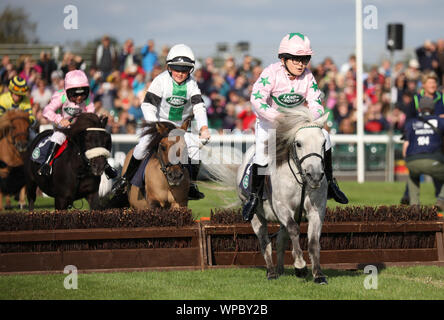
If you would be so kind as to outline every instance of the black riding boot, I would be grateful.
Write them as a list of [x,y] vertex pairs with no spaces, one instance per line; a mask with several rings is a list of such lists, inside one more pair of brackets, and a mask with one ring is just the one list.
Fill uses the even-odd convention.
[[203,193],[198,190],[198,187],[196,183],[199,171],[200,166],[200,162],[197,164],[192,164],[190,159],[189,158],[189,163],[187,166],[188,171],[189,169],[190,179],[190,185],[189,189],[188,198],[190,200],[199,200],[204,198],[205,196]]
[[[258,175],[258,169],[259,165],[253,163],[250,174],[250,179],[252,179],[251,184],[251,193],[248,200],[244,205],[242,211],[243,219],[246,221],[251,221],[254,216],[256,208],[259,202],[265,175]],[[261,166],[261,168],[265,168],[267,166]]]
[[105,165],[105,171],[104,169],[105,175],[106,175],[108,179],[112,179],[116,178],[118,174],[117,170],[115,170],[107,161]]
[[38,175],[49,176],[52,174],[52,168],[50,164],[51,160],[52,161],[55,154],[56,149],[58,145],[54,142],[50,142],[52,141],[48,142],[50,143],[49,152],[45,161],[41,167],[37,170],[37,173]]
[[348,199],[345,194],[341,191],[337,183],[335,178],[333,177],[332,158],[331,149],[330,149],[325,152],[325,174],[327,179],[328,185],[328,199],[334,198],[333,199],[337,202],[342,204],[346,204],[348,203]]
[[128,165],[127,169],[125,173],[113,186],[111,191],[113,195],[121,194],[125,192],[126,192],[127,183],[130,181],[136,172],[142,160],[137,159],[132,156]]

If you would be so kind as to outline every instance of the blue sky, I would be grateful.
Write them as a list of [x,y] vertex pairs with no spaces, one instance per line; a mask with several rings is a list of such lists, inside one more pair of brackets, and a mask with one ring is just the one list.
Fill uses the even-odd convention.
[[[313,59],[316,64],[329,55],[338,64],[344,63],[355,47],[355,0],[318,1],[272,0],[190,0],[183,1],[171,0],[135,0],[131,1],[103,0],[61,0],[5,0],[0,5],[1,10],[8,4],[15,6],[23,6],[30,15],[32,20],[38,23],[37,34],[41,42],[63,44],[67,41],[79,40],[84,41],[95,39],[106,33],[115,37],[121,42],[131,37],[139,47],[149,39],[155,39],[157,51],[165,44],[185,43],[191,46],[199,58],[214,54],[217,42],[226,42],[231,46],[240,41],[249,41],[251,45],[250,53],[261,58],[266,65],[275,61],[280,40],[287,32],[302,32],[310,37],[315,55]],[[421,1],[405,0],[363,0],[363,6],[372,5],[377,8],[378,26],[376,30],[364,30],[364,63],[377,63],[388,52],[385,48],[387,23],[404,23],[404,43],[406,50],[396,53],[395,58],[402,58],[409,54],[426,39],[436,40],[440,37],[444,38],[444,22],[442,18],[444,11],[444,0],[425,0]],[[65,5],[75,5],[78,10],[78,30],[64,30],[63,22],[67,14],[63,12]]]

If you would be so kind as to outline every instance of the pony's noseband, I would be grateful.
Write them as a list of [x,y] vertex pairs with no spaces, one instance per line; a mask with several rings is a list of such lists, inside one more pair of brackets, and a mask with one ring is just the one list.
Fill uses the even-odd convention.
[[[109,150],[103,147],[95,147],[85,151],[85,156],[88,161],[96,157],[103,156],[107,158],[108,158],[112,155],[111,154]],[[100,131],[106,133],[107,135],[109,134],[106,130],[105,128],[91,127],[93,128],[87,128],[86,131]]]

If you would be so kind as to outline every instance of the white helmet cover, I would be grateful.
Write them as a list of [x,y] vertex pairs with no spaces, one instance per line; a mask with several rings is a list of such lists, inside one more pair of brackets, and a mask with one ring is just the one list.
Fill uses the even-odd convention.
[[168,66],[180,66],[189,67],[190,69],[194,68],[195,62],[195,58],[193,53],[191,49],[187,46],[183,44],[177,44],[171,48],[167,56],[167,57],[166,61]]

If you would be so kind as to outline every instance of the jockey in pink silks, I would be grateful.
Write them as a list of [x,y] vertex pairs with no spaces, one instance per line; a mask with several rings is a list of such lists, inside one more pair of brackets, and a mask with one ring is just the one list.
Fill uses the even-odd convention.
[[[90,90],[88,78],[84,72],[80,70],[74,70],[67,73],[65,77],[65,89],[54,93],[49,104],[43,109],[43,116],[51,122],[57,127],[62,128],[70,126],[72,118],[80,113],[87,112],[95,113],[94,105],[90,98],[89,94]],[[49,139],[51,144],[49,150],[50,150],[44,163],[37,171],[38,174],[48,176],[52,174],[52,168],[50,164],[55,154],[57,147],[63,144],[66,139],[66,135],[56,129]],[[117,172],[108,163],[105,167],[105,173],[109,179],[117,177]]]
[[[272,64],[265,68],[252,88],[251,102],[257,118],[255,128],[255,141],[256,149],[251,172],[252,182],[252,189],[248,201],[244,204],[242,213],[244,220],[249,221],[253,218],[259,199],[265,175],[257,173],[259,167],[263,173],[268,164],[268,158],[265,151],[269,135],[268,130],[273,129],[275,120],[280,114],[279,108],[291,108],[300,105],[304,105],[311,111],[314,120],[324,114],[324,108],[321,103],[321,92],[313,75],[307,66],[313,54],[308,37],[300,33],[290,33],[283,38],[280,44],[278,54],[279,62]],[[344,204],[348,203],[348,199],[340,189],[333,177],[332,168],[331,143],[328,132],[322,129],[326,138],[325,155],[325,173],[328,183],[328,199],[333,198],[338,202]]]

